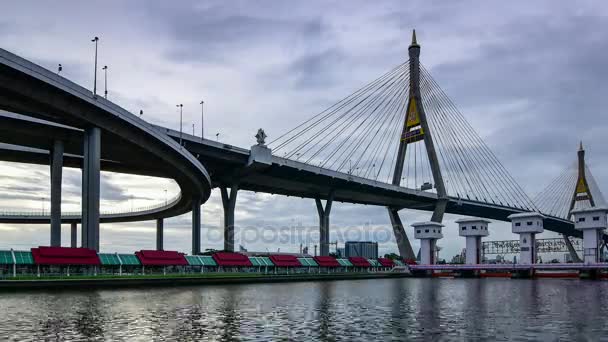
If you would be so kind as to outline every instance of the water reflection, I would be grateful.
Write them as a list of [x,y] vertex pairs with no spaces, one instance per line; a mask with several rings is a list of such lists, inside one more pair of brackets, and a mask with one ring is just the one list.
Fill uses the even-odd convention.
[[608,311],[608,282],[568,280],[541,280],[465,279],[453,280],[433,279],[354,280],[352,281],[220,286],[114,290],[14,293],[0,293],[0,340],[119,340],[164,341],[237,340],[263,341],[276,340],[303,341],[319,340],[324,341],[417,340],[439,339],[444,340],[557,340],[603,340],[608,333],[604,320]]

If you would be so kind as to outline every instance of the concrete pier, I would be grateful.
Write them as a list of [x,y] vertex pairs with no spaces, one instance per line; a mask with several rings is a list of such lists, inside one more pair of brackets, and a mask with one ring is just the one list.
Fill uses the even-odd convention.
[[63,162],[64,146],[63,142],[59,140],[55,140],[50,153],[50,174],[51,182],[50,191],[51,195],[50,198],[50,219],[51,223],[50,228],[50,245],[56,247],[61,247],[61,206],[62,184],[62,174]]
[[224,213],[224,250],[232,252],[234,251],[234,240],[235,208],[238,191],[238,184],[233,184],[230,189],[230,194],[227,187],[220,187],[221,194]]
[[329,256],[329,238],[330,220],[330,216],[333,200],[333,192],[331,192],[328,197],[324,208],[320,198],[315,198],[315,201],[319,217],[320,247],[320,256]]
[[163,237],[164,231],[164,218],[160,218],[156,220],[156,250],[160,250],[159,251],[163,250],[163,245],[164,235]]
[[95,127],[91,127],[84,130],[84,149],[82,175],[82,247],[93,249],[99,252],[99,222],[100,184],[100,155],[101,133],[99,128]]
[[77,223],[73,222],[75,223],[71,223],[70,228],[70,235],[71,239],[70,243],[70,247],[75,248],[77,247]]
[[200,254],[201,250],[201,200],[198,198],[194,198],[192,202],[192,255]]

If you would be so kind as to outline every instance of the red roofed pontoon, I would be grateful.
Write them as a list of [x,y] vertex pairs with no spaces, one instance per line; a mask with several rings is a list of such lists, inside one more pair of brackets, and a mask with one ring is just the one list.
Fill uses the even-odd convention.
[[147,250],[142,250],[134,253],[140,261],[142,265],[147,266],[182,266],[189,265],[183,254],[176,251],[169,251]]
[[319,267],[340,267],[339,263],[334,257],[330,256],[316,256],[315,255],[314,260],[318,263]]
[[212,255],[213,258],[219,266],[234,267],[241,267],[252,266],[250,259],[246,255],[238,253],[232,252],[217,252]]
[[349,261],[356,267],[369,267],[371,266],[369,262],[366,258],[362,257],[349,257]]
[[268,258],[273,262],[275,266],[280,267],[300,267],[302,266],[300,262],[295,255],[272,255]]
[[84,248],[51,247],[41,246],[37,248],[31,248],[32,255],[34,260],[34,263],[38,265],[100,265],[101,263],[99,258],[95,250]]
[[392,259],[386,258],[377,258],[378,261],[382,267],[394,267],[395,265],[394,261]]

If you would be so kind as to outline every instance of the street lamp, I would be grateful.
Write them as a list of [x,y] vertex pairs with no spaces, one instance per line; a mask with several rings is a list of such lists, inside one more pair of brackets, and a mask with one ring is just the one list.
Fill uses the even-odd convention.
[[93,94],[96,95],[96,90],[97,72],[97,63],[98,47],[98,43],[99,39],[96,35],[91,41],[95,43],[95,59],[94,66],[95,64],[94,77],[94,83]]
[[107,65],[103,67],[102,70],[104,70],[104,96],[106,100],[107,98],[108,93],[107,86],[107,71],[108,69]]
[[192,128],[193,136],[195,135],[195,124],[192,124]]
[[179,142],[180,144],[180,148],[182,145],[182,136],[183,118],[183,104],[179,104],[175,106],[180,108],[180,138]]
[[141,119],[141,117],[142,117],[144,112],[142,111],[144,110],[140,110],[139,114]]
[[216,133],[216,141],[219,141],[219,137],[220,133]]
[[204,139],[204,101],[202,101],[200,102],[201,106],[201,139]]
[[58,64],[58,72],[57,72],[59,75],[62,70],[62,64]]

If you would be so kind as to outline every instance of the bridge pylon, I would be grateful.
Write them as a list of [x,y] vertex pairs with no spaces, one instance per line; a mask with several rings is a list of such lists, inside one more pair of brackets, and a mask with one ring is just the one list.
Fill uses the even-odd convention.
[[[393,173],[392,184],[396,185],[400,185],[403,171],[407,148],[408,145],[422,140],[425,146],[438,198],[431,220],[433,222],[441,223],[448,203],[448,198],[441,171],[431,132],[423,104],[420,88],[420,64],[419,60],[420,52],[420,46],[417,42],[416,33],[413,29],[412,37],[412,41],[408,49],[409,58],[410,80],[407,108],[405,123],[402,129],[394,172]],[[415,259],[411,246],[399,217],[395,208],[388,208],[389,215],[395,234],[400,253],[402,257],[410,259]]]

